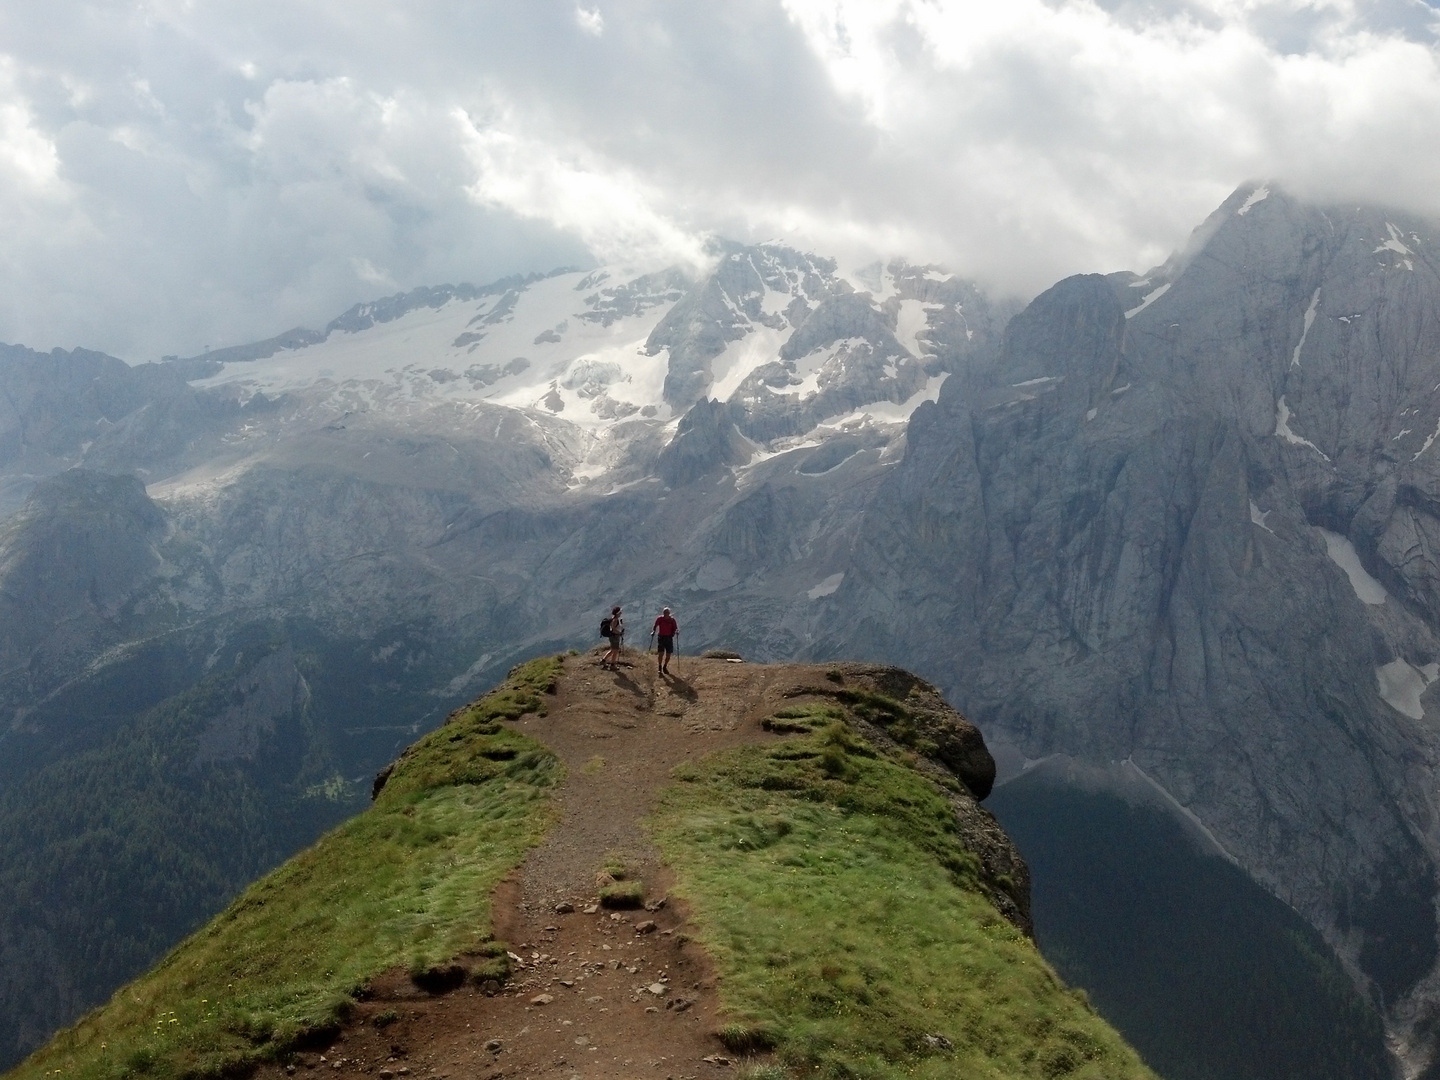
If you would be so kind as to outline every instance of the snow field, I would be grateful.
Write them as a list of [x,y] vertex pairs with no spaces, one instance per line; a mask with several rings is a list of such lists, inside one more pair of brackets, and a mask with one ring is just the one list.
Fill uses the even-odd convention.
[[1320,527],[1319,531],[1325,541],[1328,556],[1347,576],[1357,597],[1365,604],[1378,605],[1385,603],[1388,595],[1382,584],[1365,570],[1351,541],[1344,536]]

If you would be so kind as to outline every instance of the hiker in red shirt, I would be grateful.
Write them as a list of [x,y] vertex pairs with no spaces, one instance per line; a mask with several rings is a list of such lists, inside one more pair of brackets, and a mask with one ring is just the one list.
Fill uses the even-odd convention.
[[655,621],[651,634],[658,637],[658,651],[657,656],[658,670],[659,674],[668,674],[668,663],[674,651],[674,640],[678,633],[678,624],[671,614],[671,610],[667,606]]

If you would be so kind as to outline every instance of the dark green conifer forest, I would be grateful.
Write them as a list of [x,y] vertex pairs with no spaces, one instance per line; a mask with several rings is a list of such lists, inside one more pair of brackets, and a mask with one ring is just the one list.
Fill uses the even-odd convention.
[[998,787],[987,803],[1019,847],[1033,874],[1033,914],[1040,948],[1066,981],[1085,988],[1098,1008],[1166,1080],[1390,1080],[1381,1017],[1362,1000],[1317,933],[1295,913],[1221,856],[1204,853],[1175,820],[1152,807],[1027,776]]

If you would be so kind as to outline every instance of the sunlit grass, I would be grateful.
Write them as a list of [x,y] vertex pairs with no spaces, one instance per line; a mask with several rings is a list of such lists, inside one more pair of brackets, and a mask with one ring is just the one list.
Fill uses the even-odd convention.
[[783,717],[782,730],[829,720],[825,730],[770,745],[730,750],[678,770],[653,819],[654,832],[677,877],[676,891],[692,902],[699,936],[715,960],[723,1006],[732,1020],[721,1036],[738,1049],[772,1049],[797,1075],[834,1077],[1153,1078],[1134,1053],[1089,1007],[1082,995],[1068,991],[1025,936],[1002,917],[975,885],[976,861],[960,844],[950,804],[933,784],[901,763],[878,756],[842,723],[818,711]]

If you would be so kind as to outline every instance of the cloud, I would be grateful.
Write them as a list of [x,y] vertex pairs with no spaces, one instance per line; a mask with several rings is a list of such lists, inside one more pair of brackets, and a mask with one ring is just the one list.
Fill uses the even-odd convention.
[[466,147],[477,177],[467,190],[479,205],[510,211],[524,218],[538,219],[577,236],[600,261],[651,265],[677,263],[699,266],[705,262],[702,238],[678,225],[663,209],[668,196],[625,167],[604,159],[584,144],[566,145],[528,135],[511,114],[478,128],[469,115],[457,111],[456,119],[466,138]]
[[59,0],[0,8],[0,219],[8,225],[0,263],[0,341],[101,347],[136,360],[266,336],[296,323],[319,324],[355,301],[396,289],[602,259],[638,263],[696,259],[706,236],[787,237],[861,261],[895,253],[944,262],[1001,290],[1032,293],[1066,273],[1148,266],[1162,259],[1239,181],[1264,175],[1319,199],[1375,200],[1440,215],[1440,156],[1429,151],[1440,123],[1436,12],[1419,0],[735,0],[717,6],[607,0],[604,12],[566,0],[483,1],[440,9],[371,0],[256,0],[242,10],[165,0],[118,6]]
[[586,33],[595,37],[602,36],[604,29],[604,21],[598,9],[588,9],[576,6],[575,17],[577,25]]
[[62,198],[66,193],[59,176],[59,155],[53,139],[43,131],[37,120],[32,105],[17,86],[16,65],[12,58],[0,54],[0,187],[15,203],[28,196],[44,202]]
[[0,169],[4,170],[10,180],[39,191],[53,190],[57,181],[58,157],[54,143],[35,129],[32,115],[22,102],[0,103]]
[[1364,8],[1348,3],[1202,3],[1146,6],[1013,0],[1003,5],[964,2],[785,0],[785,8],[838,95],[856,105],[867,127],[884,137],[898,160],[928,159],[926,173],[980,212],[946,211],[926,181],[911,186],[946,226],[950,260],[1024,289],[1041,287],[1034,270],[1092,266],[1140,265],[1161,255],[1209,206],[1247,176],[1276,176],[1317,198],[1364,197],[1401,202],[1435,213],[1440,157],[1415,153],[1420,128],[1440,120],[1433,12],[1421,5],[1397,5],[1413,17],[1389,20],[1390,33],[1366,29]]

